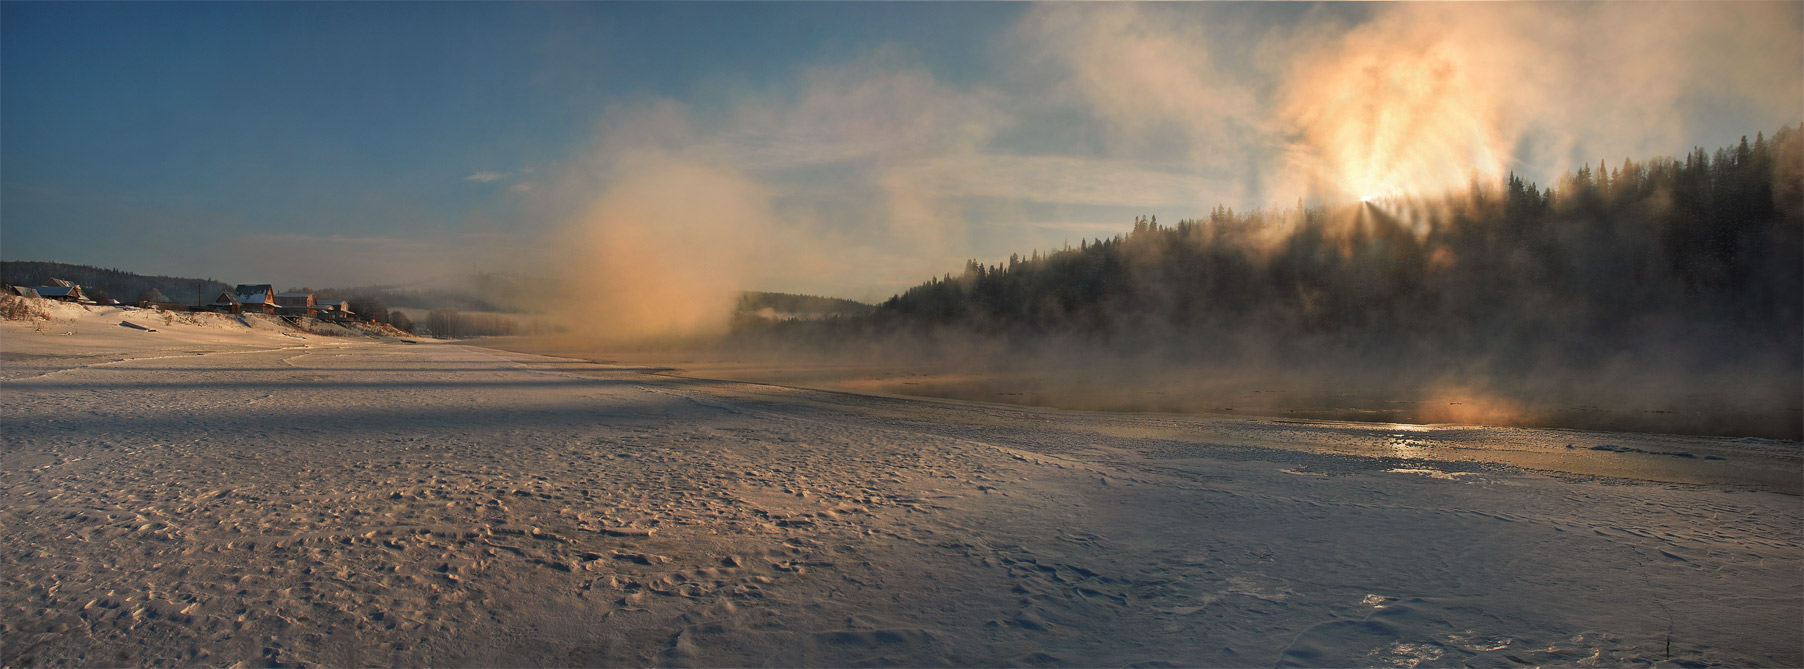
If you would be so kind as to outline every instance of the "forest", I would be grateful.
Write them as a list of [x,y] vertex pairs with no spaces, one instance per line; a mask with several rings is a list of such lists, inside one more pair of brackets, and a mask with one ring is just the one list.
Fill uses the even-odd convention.
[[1206,217],[1167,224],[1142,216],[1122,235],[988,265],[972,260],[961,273],[933,278],[885,301],[868,318],[790,326],[832,339],[856,332],[953,331],[1022,340],[1054,335],[1206,356],[1248,344],[1351,348],[1371,353],[1533,356],[1581,360],[1635,346],[1679,347],[1706,357],[1750,346],[1786,353],[1797,366],[1804,290],[1800,170],[1804,149],[1799,130],[1787,127],[1714,152],[1582,167],[1547,188],[1512,176],[1500,188],[1474,184],[1468,192],[1427,200],[1379,202],[1269,214],[1217,208]]
[[[866,314],[806,320],[739,319],[733,340],[741,349],[940,369],[988,381],[917,391],[919,383],[897,391],[972,398],[1020,394],[1058,407],[1193,411],[1263,402],[1267,411],[1302,411],[1307,407],[1355,407],[1359,412],[1299,414],[1322,417],[1546,426],[1800,438],[1804,428],[1804,134],[1790,126],[1712,152],[1698,149],[1683,157],[1584,165],[1545,187],[1517,177],[1434,198],[1394,199],[1277,212],[1216,210],[1169,225],[1145,215],[1123,234],[989,264],[978,261],[905,290]],[[1286,394],[1277,404],[1247,397]]]
[[26,286],[49,285],[52,279],[64,279],[83,286],[88,296],[100,299],[112,298],[130,304],[145,302],[200,304],[211,302],[220,292],[231,289],[232,285],[218,280],[162,276],[148,276],[115,269],[42,261],[0,261],[0,281],[13,285]]

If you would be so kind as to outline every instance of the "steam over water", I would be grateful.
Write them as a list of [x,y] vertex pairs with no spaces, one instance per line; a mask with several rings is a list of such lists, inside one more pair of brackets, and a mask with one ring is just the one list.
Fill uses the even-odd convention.
[[[660,98],[608,110],[590,146],[540,180],[534,215],[556,223],[519,272],[548,280],[532,297],[559,349],[607,359],[633,347],[702,352],[710,373],[906,393],[1079,408],[1231,412],[1386,421],[1504,424],[1799,438],[1801,427],[1800,155],[1794,122],[1804,82],[1794,55],[1804,45],[1794,4],[1649,5],[1390,5],[1320,8],[1250,31],[1241,7],[1039,6],[1023,12],[984,63],[996,76],[978,81],[946,76],[901,49],[804,69],[778,89],[726,95],[723,110]],[[783,323],[733,315],[733,303],[747,289],[828,295],[884,304],[873,315]],[[1716,154],[1685,143],[1702,135],[1722,138]]]
[[[1210,412],[1374,421],[1538,426],[1786,438],[1800,437],[1800,304],[1804,304],[1798,167],[1804,160],[1800,131],[1788,127],[1712,153],[1580,168],[1549,188],[1512,177],[1500,185],[1472,182],[1467,193],[1437,198],[1380,197],[1358,204],[1267,214],[1216,209],[1209,217],[1167,225],[1142,217],[1128,233],[990,265],[971,260],[963,271],[912,287],[867,313],[776,319],[741,313],[729,332],[657,349],[689,356],[690,373],[844,389],[1086,409]],[[586,356],[617,355],[578,332],[557,347]]]

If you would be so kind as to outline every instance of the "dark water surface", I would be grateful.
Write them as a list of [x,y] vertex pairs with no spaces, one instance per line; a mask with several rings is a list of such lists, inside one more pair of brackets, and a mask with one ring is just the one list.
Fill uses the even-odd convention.
[[[909,400],[949,401],[973,406],[974,411],[954,412],[967,427],[985,434],[1032,432],[1056,411],[1057,424],[1109,436],[1168,440],[1176,446],[1247,446],[1392,459],[1404,466],[1413,461],[1487,463],[1565,474],[1759,489],[1796,495],[1804,490],[1804,444],[1790,439],[1681,433],[1692,417],[1673,412],[1585,406],[1531,410],[1473,393],[1398,398],[1371,391],[1311,392],[1251,384],[1236,388],[1225,383],[1210,391],[1164,389],[1150,382],[1126,387],[1116,381],[1089,382],[1044,371],[962,373],[880,363],[763,361],[700,352],[587,352],[527,338],[493,338],[479,341],[488,348],[568,359],[574,372],[592,364],[636,366],[648,374],[836,391],[855,395],[810,395],[861,413],[892,413],[901,420],[914,416]],[[1782,423],[1779,410],[1746,412],[1759,419]],[[1711,425],[1733,424],[1718,414],[1706,418]]]

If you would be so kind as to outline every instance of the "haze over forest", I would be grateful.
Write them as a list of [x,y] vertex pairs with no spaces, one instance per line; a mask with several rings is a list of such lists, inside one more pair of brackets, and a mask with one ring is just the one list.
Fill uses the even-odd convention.
[[[1366,394],[1425,407],[1388,416],[1440,422],[1537,425],[1798,437],[1804,377],[1804,178],[1804,139],[1788,127],[1712,152],[1581,168],[1548,188],[1512,176],[1500,187],[1474,182],[1466,192],[1431,198],[1377,198],[1355,205],[1272,213],[1238,213],[1220,206],[1206,218],[1162,224],[1153,217],[1138,218],[1130,232],[988,265],[977,261],[891,297],[870,314],[776,322],[742,316],[727,343],[732,350],[869,361],[930,362],[935,369],[1023,375],[1013,383],[923,392],[980,399],[1028,394],[1016,400],[1077,408],[1223,410],[1223,400],[1257,385],[1325,395]],[[1388,414],[1369,411],[1328,415],[1372,419]],[[1358,401],[1326,400],[1327,406],[1356,407]]]

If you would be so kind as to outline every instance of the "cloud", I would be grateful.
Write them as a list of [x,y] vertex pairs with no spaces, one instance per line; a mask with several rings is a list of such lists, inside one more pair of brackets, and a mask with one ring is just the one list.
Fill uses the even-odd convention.
[[1683,152],[1701,136],[1726,144],[1737,135],[1796,121],[1804,78],[1799,77],[1800,7],[1789,3],[1659,3],[1541,4],[1399,3],[1334,13],[1314,11],[1291,23],[1251,24],[1216,6],[1050,5],[1031,10],[1014,32],[1022,55],[1057,68],[1054,101],[1084,109],[1106,132],[1106,150],[1117,156],[1185,156],[1202,169],[1239,165],[1241,188],[1222,191],[1223,202],[1239,195],[1263,203],[1352,199],[1367,194],[1433,193],[1514,171],[1545,181],[1581,162]]
[[[856,266],[823,261],[823,274],[844,270],[839,282],[904,286],[975,254],[1008,253],[1008,246],[1042,246],[1058,241],[1048,236],[1004,240],[998,231],[1034,232],[1032,206],[1161,208],[1177,212],[1206,211],[1223,196],[1238,197],[1240,186],[1228,172],[1199,167],[1190,161],[1042,153],[1024,154],[1011,150],[1001,135],[1022,129],[1021,101],[989,84],[949,85],[890,49],[881,50],[841,65],[810,67],[799,74],[797,94],[754,98],[736,107],[719,128],[688,126],[683,130],[766,187],[780,205],[785,233],[816,240],[807,246],[837,255],[855,247],[864,259]],[[785,266],[814,263],[804,254],[796,254]]]
[[751,273],[761,262],[776,226],[766,188],[737,169],[711,137],[696,131],[689,107],[668,99],[608,109],[588,147],[566,163],[537,171],[534,181],[517,183],[510,189],[521,193],[524,220],[510,219],[503,223],[512,235],[538,242],[532,253],[514,258],[516,269],[530,276],[550,278],[558,289],[541,297],[549,301],[539,305],[579,336],[612,341],[704,334],[724,329],[739,291],[749,288]]
[[995,93],[981,87],[959,88],[944,85],[924,68],[911,64],[891,49],[881,49],[849,63],[809,67],[800,74],[800,93],[794,97],[748,99],[736,109],[720,138],[739,154],[749,168],[780,169],[858,161],[891,162],[979,146],[1010,119],[1000,108],[1002,101]]
[[1053,89],[1067,103],[1087,108],[1106,131],[1116,153],[1157,153],[1166,148],[1178,148],[1183,156],[1201,164],[1224,165],[1241,158],[1247,135],[1257,133],[1262,111],[1255,88],[1241,79],[1246,75],[1222,68],[1210,47],[1228,32],[1203,21],[1197,12],[1148,11],[1135,6],[1060,4],[1037,6],[1015,30],[1025,56],[1064,68]]
[[984,197],[1035,203],[1128,207],[1184,211],[1200,207],[1205,210],[1222,197],[1233,197],[1238,187],[1234,173],[1202,175],[1186,165],[1144,160],[1046,155],[1018,155],[974,152],[968,154],[937,156],[896,168],[918,183],[931,185],[936,191],[962,197]]
[[[1217,203],[1241,209],[1352,199],[1365,195],[1432,194],[1514,171],[1541,182],[1581,161],[1682,153],[1686,142],[1726,127],[1745,133],[1795,121],[1801,91],[1799,7],[1790,3],[1718,5],[1410,4],[1306,9],[1204,5],[1049,5],[1032,7],[994,49],[991,76],[943,78],[899,48],[881,47],[848,61],[800,66],[791,79],[699,109],[671,99],[639,100],[602,109],[593,144],[565,165],[547,166],[510,188],[522,208],[505,225],[518,230],[524,220],[556,221],[543,247],[586,252],[593,263],[567,257],[557,262],[593,292],[683,280],[683,298],[717,306],[732,289],[768,287],[869,298],[872,285],[900,287],[958,266],[961,260],[1058,245],[1069,232],[1119,230],[1132,214],[1157,214],[1168,220],[1206,215]],[[467,179],[486,183],[526,176],[480,171]],[[703,320],[671,316],[670,328],[705,327]],[[604,310],[639,314],[622,296]],[[619,255],[617,248],[637,249],[638,265]],[[687,282],[698,271],[719,280]],[[675,248],[703,260],[688,265]]]
[[747,274],[772,223],[767,196],[761,187],[733,171],[660,152],[646,152],[628,158],[608,176],[603,194],[559,231],[557,261],[568,286],[577,291],[566,306],[579,306],[573,323],[598,336],[627,339],[655,336],[706,334],[723,329],[739,291],[746,289]]
[[[894,49],[882,48],[846,63],[808,67],[798,72],[796,94],[756,96],[741,100],[717,127],[685,129],[703,136],[703,143],[720,158],[763,183],[784,206],[786,233],[794,243],[818,249],[823,240],[891,249],[892,259],[865,267],[912,276],[930,273],[963,252],[961,232],[968,223],[958,201],[963,189],[923,167],[949,157],[976,155],[1013,117],[1003,110],[1004,97],[984,86],[950,87]],[[799,254],[793,254],[788,266],[813,262]]]
[[[1733,128],[1727,137],[1794,120],[1801,91],[1797,54],[1801,49],[1798,6],[1778,3],[1714,5],[1677,3],[1605,5],[1523,4],[1446,5],[1416,3],[1385,7],[1371,20],[1294,54],[1275,108],[1273,134],[1288,138],[1284,167],[1294,189],[1327,198],[1347,198],[1373,191],[1437,192],[1463,186],[1473,173],[1493,180],[1512,170],[1544,180],[1583,163],[1656,153],[1679,154],[1716,124]],[[1761,120],[1730,118],[1737,107],[1757,110]],[[1709,99],[1702,110],[1686,108],[1701,98]]]
[[1517,39],[1507,29],[1481,35],[1462,35],[1456,26],[1421,18],[1418,11],[1390,12],[1356,29],[1330,39],[1319,47],[1294,53],[1268,132],[1288,139],[1277,179],[1284,190],[1312,200],[1346,201],[1363,197],[1440,193],[1466,184],[1473,173],[1487,179],[1501,178],[1514,137],[1502,121],[1510,90],[1498,80],[1513,73],[1496,72],[1501,54],[1476,40],[1498,45]]

